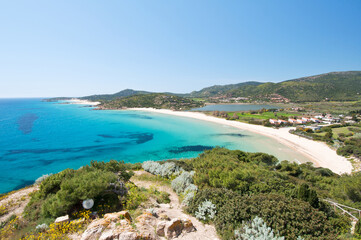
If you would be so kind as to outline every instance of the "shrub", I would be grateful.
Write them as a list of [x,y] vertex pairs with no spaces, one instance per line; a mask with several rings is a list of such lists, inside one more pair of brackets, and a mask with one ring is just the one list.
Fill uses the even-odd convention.
[[216,212],[216,207],[211,201],[207,200],[206,200],[198,206],[198,211],[195,212],[196,219],[197,218],[201,220],[207,221],[213,219],[214,219],[215,216],[217,211]]
[[160,175],[161,166],[158,162],[152,161],[145,161],[144,163],[143,161],[142,167],[144,170],[152,174],[156,175]]
[[161,165],[160,174],[163,177],[170,178],[173,174],[177,174],[180,170],[180,169],[175,163],[171,162],[167,162]]
[[219,209],[226,204],[226,202],[232,199],[232,198],[240,196],[232,191],[226,189],[208,188],[207,189],[203,189],[197,192],[194,197],[190,202],[188,206],[187,211],[193,214],[198,210],[198,206],[203,202],[207,200],[209,200],[214,204],[215,204],[217,212],[219,212]]
[[49,229],[49,226],[46,224],[45,223],[37,225],[35,229],[36,229],[37,232],[43,232],[48,229]]
[[145,161],[147,162],[143,162],[142,166],[144,170],[154,175],[160,176],[164,177],[169,178],[173,175],[178,175],[179,172],[183,170],[173,162],[166,162],[162,164],[158,163],[160,162],[150,161]]
[[263,219],[257,216],[256,216],[251,223],[250,226],[247,224],[244,225],[243,228],[235,231],[235,239],[238,240],[284,240],[284,237],[278,237],[270,227],[267,227],[267,225],[263,220]]
[[67,169],[57,174],[49,176],[42,181],[39,186],[39,190],[33,194],[24,212],[27,219],[35,221],[41,218],[53,218],[67,214],[71,215],[75,211],[82,208],[81,201],[90,198],[94,199],[96,205],[102,204],[112,206],[107,210],[113,211],[121,207],[121,199],[126,192],[125,186],[123,182],[128,180],[133,174],[123,162],[118,162],[113,160],[108,163],[92,161],[89,166],[85,166],[77,170]]
[[188,172],[184,171],[176,178],[171,182],[171,185],[174,191],[178,194],[179,194],[183,193],[186,188],[191,184],[193,183],[193,179],[192,178],[194,174],[194,172]]
[[277,231],[288,239],[297,239],[297,237],[301,235],[307,239],[319,239],[317,240],[335,239],[336,237],[335,231],[331,225],[327,220],[325,214],[313,208],[307,203],[297,199],[291,199],[279,194],[257,194],[259,195],[247,196],[242,196],[234,198],[224,204],[220,209],[214,221],[217,230],[224,239],[234,239],[234,230],[238,228],[242,223],[244,221],[249,221],[252,217],[257,216],[261,217],[266,222],[268,226]]
[[361,235],[361,221],[359,220],[358,220],[355,226],[355,234]]

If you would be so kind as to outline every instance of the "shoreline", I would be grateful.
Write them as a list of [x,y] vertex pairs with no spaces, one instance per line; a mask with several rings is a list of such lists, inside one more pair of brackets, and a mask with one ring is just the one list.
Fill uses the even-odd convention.
[[204,113],[196,112],[192,112],[174,111],[166,109],[140,108],[129,108],[124,110],[144,111],[165,114],[182,117],[186,117],[206,121],[229,126],[263,135],[274,139],[280,143],[291,148],[309,158],[316,167],[321,167],[328,168],[338,174],[346,173],[350,174],[353,168],[351,162],[344,157],[337,155],[336,151],[333,150],[324,143],[311,140],[289,133],[290,128],[282,128],[278,129],[270,128],[258,125],[254,125],[236,121],[232,121],[224,119],[206,115]]
[[85,105],[89,105],[96,106],[100,104],[100,102],[93,102],[88,100],[84,100],[75,98],[72,99],[64,101],[67,103],[65,104],[74,104]]

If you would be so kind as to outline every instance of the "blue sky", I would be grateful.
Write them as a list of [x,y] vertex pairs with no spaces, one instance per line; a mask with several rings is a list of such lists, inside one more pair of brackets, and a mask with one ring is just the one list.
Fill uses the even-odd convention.
[[361,1],[355,0],[342,1],[300,0],[228,1],[198,0],[160,1],[156,0],[102,1],[81,0],[61,1],[14,1],[0,1],[0,98],[18,97],[77,96],[100,93],[112,93],[127,88],[155,91],[188,92],[212,85],[251,81],[274,82],[333,71],[361,70]]

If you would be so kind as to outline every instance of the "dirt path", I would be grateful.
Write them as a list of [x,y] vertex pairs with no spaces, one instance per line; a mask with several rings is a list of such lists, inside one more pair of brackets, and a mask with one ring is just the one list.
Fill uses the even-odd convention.
[[[175,239],[184,240],[210,240],[219,239],[215,230],[214,226],[202,223],[194,217],[187,214],[183,212],[179,199],[176,193],[168,186],[157,183],[150,181],[142,181],[137,179],[133,177],[134,178],[129,179],[139,187],[150,188],[151,186],[156,187],[158,191],[162,191],[166,192],[170,194],[169,199],[170,197],[170,204],[159,204],[159,208],[157,210],[163,214],[166,214],[169,218],[173,219],[174,218],[187,219],[191,220],[193,224],[197,231],[181,235]],[[152,175],[150,173],[143,171],[136,171],[134,176],[145,175]]]
[[29,201],[30,199],[29,194],[38,189],[37,185],[32,187],[29,187],[15,192],[5,197],[4,199],[0,200],[0,206],[5,206],[7,211],[8,212],[4,215],[0,217],[0,222],[2,222],[9,218],[11,215],[15,215],[20,216],[23,212],[25,207]]

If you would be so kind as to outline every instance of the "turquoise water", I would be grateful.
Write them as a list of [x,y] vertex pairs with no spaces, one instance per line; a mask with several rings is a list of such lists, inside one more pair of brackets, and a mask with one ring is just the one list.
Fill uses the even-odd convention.
[[41,175],[49,173],[56,173],[66,168],[77,168],[88,163],[92,160],[98,160],[107,161],[111,159],[122,160],[126,162],[141,162],[147,160],[156,160],[195,157],[202,151],[217,146],[256,152],[261,151],[274,154],[280,159],[307,161],[304,157],[266,137],[230,127],[193,119],[139,111],[96,111],[87,106],[43,102],[39,99],[0,99],[0,157],[1,171],[0,180],[0,193],[10,191],[31,184]]
[[213,105],[208,105],[201,108],[192,109],[192,111],[248,111],[266,109],[278,109],[278,107],[269,105],[259,104],[215,104]]

